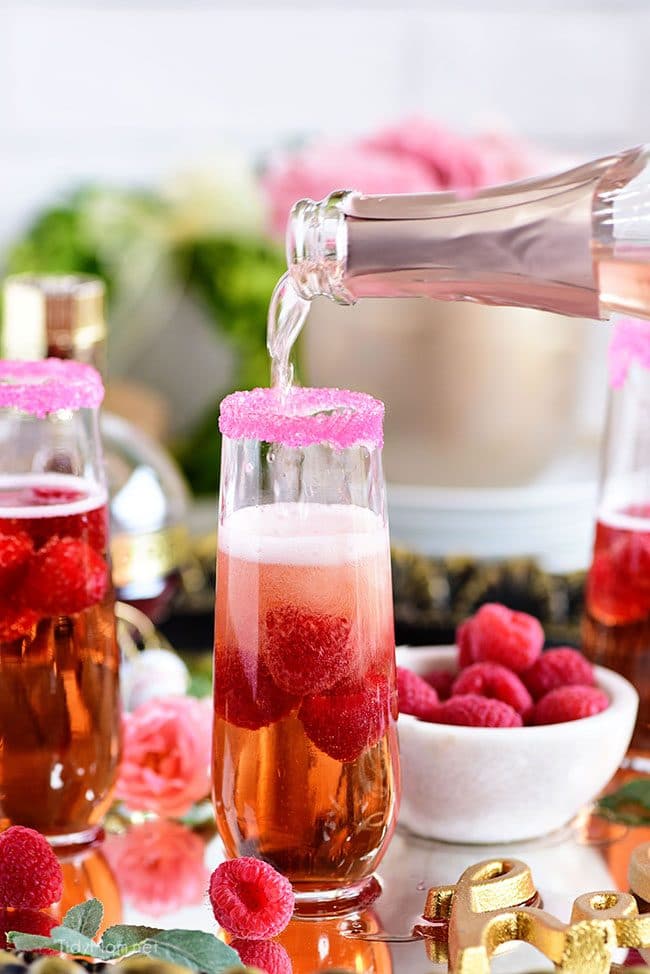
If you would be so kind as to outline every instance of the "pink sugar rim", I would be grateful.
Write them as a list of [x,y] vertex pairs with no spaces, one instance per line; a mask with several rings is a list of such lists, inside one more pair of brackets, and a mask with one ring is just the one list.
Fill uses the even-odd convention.
[[22,361],[0,360],[0,408],[14,408],[41,418],[58,410],[75,410],[83,408],[97,408],[103,400],[104,388],[100,374],[91,366],[74,361],[51,358],[37,361]]
[[221,404],[219,426],[221,433],[231,439],[251,439],[280,444],[290,447],[302,447],[323,443],[342,449],[357,445],[382,447],[384,406],[382,402],[364,393],[328,388],[293,388],[285,399],[274,388],[258,388],[250,391],[235,392],[224,399]]
[[625,383],[630,367],[636,361],[645,369],[650,369],[650,321],[627,317],[621,317],[616,320],[608,352],[609,381],[612,388],[619,388]]

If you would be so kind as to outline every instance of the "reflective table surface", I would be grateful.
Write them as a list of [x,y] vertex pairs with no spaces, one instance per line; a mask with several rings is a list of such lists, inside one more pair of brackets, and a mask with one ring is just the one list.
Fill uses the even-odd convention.
[[[334,969],[362,974],[426,974],[446,971],[446,964],[428,960],[423,939],[412,935],[412,929],[421,919],[428,887],[455,883],[467,866],[495,855],[521,859],[530,866],[545,909],[564,921],[568,921],[573,901],[581,892],[611,889],[626,890],[629,854],[636,845],[650,840],[650,827],[629,827],[586,812],[563,830],[538,840],[499,847],[448,845],[418,838],[398,828],[379,870],[382,894],[364,911],[342,917],[316,920],[294,919],[279,939],[291,957],[294,974],[311,974]],[[194,831],[181,824],[154,819],[110,831],[120,823],[111,819],[105,840],[89,849],[64,856],[65,893],[60,913],[84,898],[96,895],[105,905],[104,927],[117,922],[218,931],[206,895],[210,871],[224,858],[220,842],[212,826]],[[552,965],[530,946],[517,944],[506,949],[494,959],[492,969],[499,974],[552,970]],[[622,963],[626,952],[615,958]]]

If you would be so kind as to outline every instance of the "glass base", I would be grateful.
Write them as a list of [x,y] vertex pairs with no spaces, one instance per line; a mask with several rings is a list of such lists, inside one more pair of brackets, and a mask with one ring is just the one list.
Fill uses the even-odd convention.
[[375,876],[371,876],[359,883],[349,886],[339,886],[322,889],[307,889],[301,888],[300,884],[293,886],[295,898],[295,908],[294,915],[299,918],[324,918],[340,916],[356,912],[369,906],[382,892],[381,884]]
[[93,844],[102,840],[105,832],[101,826],[94,826],[85,830],[74,833],[63,834],[59,835],[46,835],[45,837],[52,847],[56,848],[58,851],[68,848],[86,846]]

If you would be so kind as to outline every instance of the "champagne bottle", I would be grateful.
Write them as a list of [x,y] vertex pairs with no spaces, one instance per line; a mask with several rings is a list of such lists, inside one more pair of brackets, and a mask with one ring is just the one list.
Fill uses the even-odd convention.
[[597,160],[561,174],[489,188],[472,194],[457,192],[371,196],[352,191],[336,191],[322,201],[303,200],[294,205],[287,228],[287,257],[289,274],[299,295],[307,300],[321,294],[347,305],[363,297],[427,296],[439,300],[534,308],[574,316],[607,319],[613,311],[650,318],[650,147],[642,146]]

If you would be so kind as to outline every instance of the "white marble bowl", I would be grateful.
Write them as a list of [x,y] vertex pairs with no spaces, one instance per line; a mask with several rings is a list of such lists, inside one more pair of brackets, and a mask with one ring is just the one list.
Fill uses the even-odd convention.
[[[417,835],[455,843],[505,843],[535,838],[562,827],[609,782],[624,757],[632,735],[638,707],[638,694],[629,682],[609,669],[596,667],[597,683],[612,700],[608,709],[596,716],[556,725],[508,729],[461,727],[427,723],[403,714],[398,721],[403,785],[400,823]],[[436,668],[456,670],[456,648],[398,649],[397,663],[422,675]]]

